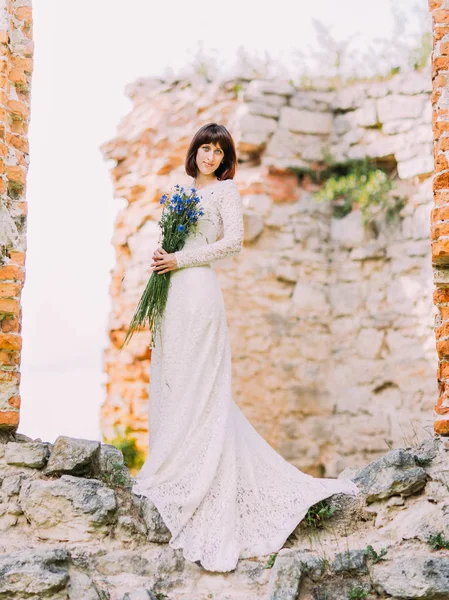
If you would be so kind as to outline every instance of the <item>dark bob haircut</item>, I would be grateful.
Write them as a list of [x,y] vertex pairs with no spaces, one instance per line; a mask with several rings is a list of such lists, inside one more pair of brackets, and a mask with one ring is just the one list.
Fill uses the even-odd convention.
[[233,179],[235,173],[237,161],[235,146],[231,135],[227,129],[222,125],[214,123],[210,123],[203,126],[197,131],[192,140],[188,149],[185,162],[185,169],[187,174],[192,177],[197,177],[199,170],[196,161],[196,156],[198,148],[204,144],[214,144],[219,146],[224,152],[224,157],[222,162],[216,170],[215,174],[219,180]]

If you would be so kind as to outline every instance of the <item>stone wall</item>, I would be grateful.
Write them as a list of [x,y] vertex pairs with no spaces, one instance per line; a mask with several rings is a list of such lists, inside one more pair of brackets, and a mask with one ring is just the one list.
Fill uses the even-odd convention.
[[434,207],[431,214],[432,259],[434,267],[434,281],[436,285],[434,300],[437,310],[435,322],[435,331],[439,361],[438,374],[439,395],[435,408],[436,417],[434,427],[436,433],[449,435],[449,275],[449,98],[449,2],[442,0],[429,0],[432,15],[434,39],[434,48],[432,62],[433,94],[432,92],[435,171],[433,180],[434,200]]
[[182,552],[169,547],[170,534],[149,499],[130,493],[131,480],[120,452],[114,447],[93,441],[60,437],[52,444],[20,436],[0,440],[0,600],[211,600],[305,600],[323,598],[327,600],[409,598],[440,600],[449,596],[449,559],[446,547],[449,543],[449,514],[447,510],[448,443],[438,439],[428,440],[420,446],[394,450],[360,470],[345,474],[356,482],[362,492],[356,497],[336,494],[327,501],[333,516],[318,522],[311,517],[299,525],[279,553],[239,561],[235,572],[211,573],[184,558]]
[[32,15],[30,0],[1,0],[0,5],[0,428],[16,428],[19,422],[20,393],[21,327],[22,317],[20,299],[25,277],[26,221],[27,210],[26,195],[26,179],[29,161],[28,130],[30,111],[30,89],[33,64]]
[[[115,161],[112,173],[116,195],[127,200],[127,205],[118,215],[113,243],[118,253],[111,286],[110,344],[105,353],[105,368],[108,375],[106,400],[102,410],[102,430],[108,439],[128,425],[135,433],[141,447],[146,448],[149,369],[151,357],[148,334],[142,331],[121,353],[117,352],[150,271],[150,261],[157,237],[158,197],[174,182],[189,182],[183,171],[184,155],[192,135],[200,125],[213,120],[226,124],[236,138],[240,163],[236,178],[245,206],[245,247],[238,256],[215,263],[225,297],[233,354],[233,379],[235,399],[263,436],[294,465],[315,475],[334,476],[347,465],[360,465],[389,447],[426,436],[437,391],[435,376],[437,361],[433,331],[429,221],[432,197],[431,75],[417,72],[385,80],[355,84],[336,92],[325,89],[299,89],[285,81],[222,82],[139,80],[127,89],[135,107],[119,126],[117,137],[103,146],[104,156]],[[313,196],[316,186],[306,173],[320,169],[327,160],[341,163],[367,157],[385,166],[396,183],[392,195],[403,198],[405,205],[397,219],[387,222],[381,214],[367,227],[358,209],[338,220],[330,204],[317,202]]]

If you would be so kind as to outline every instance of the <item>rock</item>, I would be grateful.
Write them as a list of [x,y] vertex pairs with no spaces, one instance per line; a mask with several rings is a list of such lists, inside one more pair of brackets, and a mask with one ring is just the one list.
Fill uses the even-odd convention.
[[424,108],[424,102],[429,100],[428,98],[421,95],[415,96],[406,96],[397,94],[393,94],[377,100],[377,109],[380,123],[385,123],[392,120],[401,119],[406,119],[410,118],[415,119],[421,116]]
[[66,596],[55,595],[66,588],[69,578],[66,566],[68,554],[64,549],[49,549],[47,550],[28,550],[0,556],[0,596],[6,598],[39,598],[50,597],[46,594],[52,594],[51,598],[57,600],[66,598]]
[[434,168],[434,163],[432,155],[425,156],[421,156],[413,158],[409,160],[398,162],[398,176],[402,179],[409,179],[418,175],[424,175],[433,172]]
[[99,594],[91,578],[87,574],[72,568],[70,570],[70,579],[68,587],[69,600],[105,600]]
[[245,152],[259,151],[267,142],[272,133],[276,130],[276,122],[274,119],[256,115],[249,114],[242,110],[240,114],[239,124],[241,133],[239,145]]
[[367,551],[363,549],[354,549],[339,553],[336,555],[334,560],[331,564],[331,568],[335,573],[352,572],[356,571],[364,573],[368,573],[367,562]]
[[49,449],[47,444],[38,442],[9,442],[6,446],[5,452],[6,464],[34,468],[43,468],[47,462],[49,454]]
[[326,314],[329,310],[329,305],[323,287],[313,284],[303,283],[299,280],[295,286],[292,297],[292,302],[295,314],[302,315],[300,316]]
[[64,473],[77,475],[86,474],[92,474],[98,470],[98,461],[100,450],[100,442],[88,440],[71,438],[64,436],[59,436],[55,442],[45,470],[46,474],[59,474]]
[[402,449],[396,449],[389,452],[377,460],[373,461],[359,472],[354,481],[362,490],[365,495],[368,503],[377,500],[399,494],[405,496],[411,495],[424,487],[426,483],[427,479],[426,473],[421,467],[417,466],[413,457],[407,452]]
[[116,511],[117,505],[115,495],[113,491],[97,480],[85,479],[65,475],[57,480],[38,480],[28,481],[22,485],[19,500],[23,510],[31,525],[33,531],[42,539],[76,542],[102,538],[108,534],[111,526],[116,520]]
[[346,216],[340,219],[333,218],[331,221],[331,232],[330,230],[331,239],[342,247],[349,249],[359,246],[364,243],[365,235],[365,229],[363,225],[361,211],[357,210],[353,210]]
[[141,589],[143,590],[136,590],[132,592],[127,593],[124,595],[122,600],[157,600],[157,598],[152,592],[145,589]]
[[160,515],[155,506],[148,498],[142,497],[141,504],[141,511],[148,530],[147,539],[152,542],[159,543],[168,543],[171,538],[171,533],[165,525]]
[[264,221],[262,217],[258,214],[243,212],[244,232],[244,242],[253,242],[259,237],[262,232],[264,228]]
[[333,110],[342,111],[347,111],[359,107],[363,102],[367,96],[367,86],[361,83],[349,86],[337,93],[332,103]]
[[132,478],[127,467],[124,463],[123,453],[119,449],[112,445],[108,444],[101,444],[99,455],[98,464],[100,474],[102,474],[105,482],[113,486],[132,487]]
[[281,80],[270,80],[256,79],[251,81],[245,92],[245,96],[251,96],[265,94],[271,94],[288,97],[294,94],[295,90],[294,86],[289,81]]
[[290,105],[295,108],[299,109],[303,109],[320,112],[330,112],[331,103],[336,94],[332,92],[318,92],[307,90],[301,90],[294,95],[290,100]]
[[277,556],[271,573],[267,597],[268,600],[296,600],[300,589],[302,579],[306,572],[307,568],[301,558],[301,553],[288,551],[286,552],[281,551]]
[[360,284],[356,283],[342,283],[333,284],[329,289],[329,296],[330,304],[333,310],[334,317],[354,314],[359,309],[361,301],[361,289]]
[[442,532],[444,536],[449,535],[449,527],[445,527],[443,511],[441,507],[430,502],[423,501],[407,508],[407,510],[402,510],[394,515],[393,519],[384,527],[384,535],[389,536],[393,536],[389,539],[409,540],[412,539],[418,539],[425,543],[433,535]]
[[246,105],[250,114],[255,115],[272,118],[278,118],[280,114],[280,107],[274,106],[270,104],[266,103],[262,101],[256,101],[254,102],[248,102]]
[[19,494],[21,485],[24,478],[24,473],[13,473],[6,476],[3,480],[1,489],[8,497],[13,496]]
[[382,128],[382,132],[388,135],[394,135],[400,133],[404,133],[409,131],[416,126],[416,119],[399,119],[397,120],[392,120],[387,122],[383,124]]
[[251,195],[245,195],[242,200],[245,208],[252,212],[259,214],[263,217],[269,214],[273,203],[272,199],[268,195],[264,194],[255,194]]
[[449,558],[436,556],[420,555],[415,551],[409,555],[400,552],[395,554],[387,561],[380,562],[373,565],[371,575],[376,591],[382,594],[387,594],[401,598],[407,598],[432,600],[441,599],[449,597]]
[[300,110],[287,106],[281,108],[279,127],[285,129],[298,133],[325,134],[330,134],[333,127],[333,118],[332,113],[317,113],[306,110]]

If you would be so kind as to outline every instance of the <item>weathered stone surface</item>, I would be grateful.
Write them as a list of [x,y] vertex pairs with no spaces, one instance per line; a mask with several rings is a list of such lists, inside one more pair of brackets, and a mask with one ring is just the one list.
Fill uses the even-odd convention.
[[81,439],[77,439],[64,436],[59,436],[55,441],[46,469],[46,474],[59,474],[63,473],[80,474],[89,474],[94,472],[99,467],[97,466],[100,449],[100,443],[95,441]]
[[91,578],[85,573],[76,569],[70,568],[70,578],[68,586],[68,596],[69,600],[104,600],[99,594]]
[[424,103],[427,97],[423,96],[390,95],[377,101],[377,109],[380,122],[383,123],[394,120],[399,119],[419,118],[422,114],[424,109]]
[[336,555],[334,560],[331,564],[331,568],[335,573],[352,572],[359,572],[366,573],[368,572],[367,563],[367,550],[348,550],[348,551],[339,553]]
[[354,210],[344,217],[340,219],[332,219],[330,233],[331,239],[339,244],[344,248],[352,249],[353,248],[361,245],[365,239],[365,231],[362,219],[361,211]]
[[449,558],[444,557],[424,555],[414,552],[413,554],[403,555],[397,553],[388,561],[375,564],[372,569],[372,578],[377,591],[401,598],[407,598],[437,600],[444,598],[449,594]]
[[27,467],[32,468],[43,468],[47,462],[50,452],[47,444],[36,442],[26,442],[22,443],[10,442],[6,445],[5,456],[7,464]]
[[19,494],[21,485],[24,478],[25,477],[23,473],[13,473],[8,475],[4,478],[2,483],[1,490],[6,496],[13,496]]
[[37,480],[25,482],[22,486],[19,498],[22,508],[34,531],[40,538],[58,541],[68,541],[75,542],[104,537],[108,532],[108,526],[115,522],[117,505],[114,492],[99,481],[65,475],[57,480]]
[[301,133],[320,134],[327,135],[331,133],[333,125],[332,113],[317,113],[306,110],[299,110],[289,107],[282,107],[280,115],[280,128],[289,130],[293,132]]
[[427,479],[424,469],[416,465],[414,458],[407,452],[401,449],[393,450],[377,460],[372,462],[359,472],[354,481],[361,487],[367,498],[367,502],[371,502],[379,499],[386,498],[398,494],[405,496],[409,495],[418,491],[424,487]]
[[0,556],[0,597],[7,598],[50,598],[58,600],[68,597],[57,594],[66,588],[69,578],[66,565],[68,554],[64,549],[54,549],[43,550],[27,550]]
[[244,225],[244,242],[253,242],[259,237],[262,232],[264,228],[264,222],[262,217],[258,214],[244,213],[243,217]]
[[159,513],[153,503],[147,498],[143,497],[141,503],[142,515],[147,526],[147,539],[152,542],[159,543],[167,543],[171,537],[171,533],[165,525]]
[[276,558],[272,571],[268,592],[267,600],[296,600],[304,574],[306,569],[301,561],[301,555],[295,552],[281,551]]
[[273,94],[283,96],[291,96],[295,91],[295,89],[290,82],[279,80],[264,80],[260,79],[258,80],[253,80],[248,86],[246,92],[247,95]]
[[132,592],[127,593],[124,595],[122,600],[157,600],[157,597],[151,591],[142,589],[143,590],[136,590]]

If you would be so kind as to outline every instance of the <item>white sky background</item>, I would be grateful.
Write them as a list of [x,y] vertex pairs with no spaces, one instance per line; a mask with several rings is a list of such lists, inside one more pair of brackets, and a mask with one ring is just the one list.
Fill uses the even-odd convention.
[[[336,39],[344,39],[357,34],[355,45],[365,49],[370,39],[392,36],[393,22],[389,0],[323,0],[319,3],[301,0],[277,0],[275,4],[251,0],[151,2],[147,0],[86,0],[34,0],[35,67],[32,84],[31,141],[31,163],[28,180],[29,217],[26,280],[23,296],[22,402],[20,432],[49,441],[61,434],[100,440],[99,409],[105,397],[102,367],[103,351],[107,344],[107,319],[110,306],[109,289],[110,272],[114,263],[114,252],[110,242],[116,213],[123,201],[114,200],[108,167],[99,152],[99,146],[114,136],[119,119],[130,110],[130,103],[124,94],[124,86],[138,77],[161,74],[169,68],[180,69],[195,53],[198,42],[202,43],[205,55],[213,55],[221,62],[232,63],[239,46],[262,55],[265,51],[274,56],[287,57],[295,49],[315,44],[314,18],[332,26]],[[395,0],[395,4],[410,14],[415,0]]]

